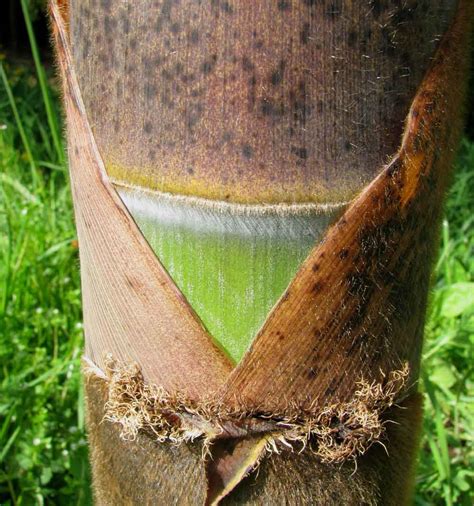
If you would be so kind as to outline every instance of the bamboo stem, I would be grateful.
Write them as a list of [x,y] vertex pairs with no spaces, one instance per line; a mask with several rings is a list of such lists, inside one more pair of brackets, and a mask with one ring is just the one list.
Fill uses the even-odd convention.
[[[64,86],[72,183],[80,244],[87,350],[92,369],[85,370],[96,497],[99,504],[174,502],[185,504],[408,504],[411,493],[421,402],[416,390],[425,306],[442,202],[455,147],[461,131],[472,5],[469,1],[407,5],[371,4],[370,16],[352,2],[282,2],[274,3],[214,2],[206,8],[189,2],[133,3],[70,4],[74,65],[62,13],[52,0],[53,25]],[[206,253],[226,229],[251,231],[231,254],[232,259],[251,254],[224,273],[228,279],[244,265],[259,264],[259,240],[278,266],[289,256],[286,275],[276,275],[274,299],[309,246],[304,233],[309,224],[314,241],[320,224],[313,214],[281,213],[281,207],[313,206],[352,195],[369,181],[303,262],[236,368],[218,348],[137,227],[124,200],[146,232],[142,194],[117,194],[108,176],[153,190],[153,232],[158,236],[156,249],[176,278],[203,234],[189,235],[199,227],[215,227],[205,242]],[[176,104],[154,102],[153,89],[167,90],[167,73],[149,77],[147,70],[172,65]],[[303,75],[316,80],[299,88],[305,97],[302,116],[288,111]],[[197,64],[202,74],[182,94],[175,86]],[[217,144],[228,123],[232,126],[237,152]],[[359,125],[361,103],[376,128],[371,149],[367,124]],[[341,144],[349,139],[361,139],[364,149],[339,155]],[[320,93],[331,104],[317,120],[312,115]],[[294,243],[280,255],[281,231],[295,233]],[[401,81],[400,66],[403,59],[414,72],[407,81]],[[198,96],[205,114],[189,122]],[[108,368],[102,353],[111,352],[121,365]],[[446,31],[432,60],[433,34]],[[149,68],[149,50],[167,57]],[[103,36],[91,40],[100,21],[109,25]],[[195,260],[190,295],[202,273]],[[223,259],[232,241],[228,239],[215,249]],[[400,147],[396,150],[403,115],[408,111]],[[158,197],[157,189],[191,196]],[[253,59],[264,46],[267,50],[259,68]],[[256,85],[254,107],[246,109],[249,93]],[[149,44],[131,43],[138,29]],[[138,89],[132,61],[145,79]],[[262,286],[271,286],[272,271],[266,270]],[[299,442],[305,446],[300,453],[287,451]],[[160,153],[159,164],[152,155],[150,141]],[[165,242],[174,242],[172,255],[165,254]],[[342,69],[337,62],[339,53],[350,67]],[[359,62],[364,53],[372,63],[367,68]],[[188,44],[197,29],[197,49]],[[235,41],[235,63],[227,41]],[[365,83],[375,95],[361,95]],[[163,122],[148,123],[160,111]],[[234,69],[236,77],[229,85],[226,76]],[[289,46],[291,54],[282,64],[282,54]],[[193,86],[203,87],[203,93],[193,96]],[[277,243],[265,242],[276,230]],[[370,74],[386,84],[372,84]],[[417,51],[408,51],[418,36]],[[209,308],[218,300],[211,292]],[[394,151],[389,164],[381,163]]]

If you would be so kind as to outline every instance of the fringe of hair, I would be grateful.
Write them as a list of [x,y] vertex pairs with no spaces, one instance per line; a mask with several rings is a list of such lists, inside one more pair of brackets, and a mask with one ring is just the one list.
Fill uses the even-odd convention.
[[289,415],[277,413],[234,411],[214,400],[195,402],[180,394],[171,394],[158,386],[145,383],[138,364],[121,364],[108,357],[106,363],[108,394],[103,421],[119,424],[121,439],[134,441],[140,430],[149,433],[160,443],[168,442],[177,445],[198,439],[203,442],[203,459],[209,452],[209,447],[215,439],[229,437],[242,437],[254,433],[263,433],[267,435],[267,453],[298,450],[302,451],[308,446],[324,463],[339,464],[364,454],[375,442],[382,444],[386,422],[382,416],[387,409],[394,406],[406,388],[409,369],[406,363],[402,369],[388,373],[380,383],[369,383],[362,378],[358,383],[358,388],[352,400]]

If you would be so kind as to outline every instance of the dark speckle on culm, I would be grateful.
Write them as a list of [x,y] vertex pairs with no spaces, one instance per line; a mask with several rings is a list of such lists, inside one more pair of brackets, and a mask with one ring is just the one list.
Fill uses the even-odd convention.
[[307,159],[308,155],[307,150],[306,148],[294,147],[294,145],[291,149],[292,153],[302,159]]
[[261,102],[260,109],[263,115],[273,118],[275,120],[284,116],[285,112],[285,107],[283,103],[277,104],[272,103],[268,99],[264,98]]
[[316,377],[317,375],[317,369],[316,367],[312,367],[308,369],[308,373],[307,375],[308,379],[312,379]]
[[280,61],[279,67],[271,73],[270,80],[271,84],[274,86],[278,85],[282,82],[285,64],[284,60]]
[[313,285],[312,290],[314,293],[318,293],[319,292],[324,288],[324,285],[320,280]]
[[170,29],[171,33],[175,34],[175,35],[179,33],[181,28],[179,23],[176,22],[171,24]]
[[290,6],[290,4],[288,1],[284,0],[280,0],[279,2],[278,0],[277,6],[280,11],[285,11],[289,10]]
[[213,62],[209,61],[206,61],[202,63],[201,68],[201,72],[206,75],[212,72],[213,66],[214,66]]
[[153,126],[151,122],[147,121],[144,125],[144,131],[146,134],[150,134],[152,132],[153,128]]
[[234,11],[234,10],[231,4],[227,1],[223,1],[221,4],[221,8],[224,12],[228,14],[232,14]]
[[242,155],[247,159],[251,159],[253,155],[253,151],[252,147],[248,144],[246,144],[242,146]]
[[300,39],[302,44],[307,44],[309,40],[310,26],[310,24],[308,23],[304,23],[302,29],[300,33]]
[[193,44],[197,44],[199,41],[199,34],[198,30],[192,30],[189,34],[188,38],[190,43]]
[[346,249],[341,249],[339,253],[339,257],[342,259],[344,259],[348,257],[349,253],[350,252]]
[[170,18],[173,1],[174,0],[164,0],[163,4],[162,5],[162,14],[168,19]]
[[253,64],[248,57],[244,56],[242,59],[242,66],[245,71],[251,71],[254,69],[254,65]]
[[227,131],[225,133],[224,131],[222,138],[223,142],[227,143],[227,142],[231,141],[232,137],[232,133]]

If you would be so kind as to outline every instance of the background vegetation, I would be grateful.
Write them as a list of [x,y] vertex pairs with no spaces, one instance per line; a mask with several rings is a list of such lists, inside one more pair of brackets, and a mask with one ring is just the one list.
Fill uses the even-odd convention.
[[[80,369],[82,333],[78,253],[61,131],[58,98],[51,75],[40,62],[32,28],[27,19],[33,58],[20,64],[0,54],[0,505],[59,504],[88,505],[91,501]],[[424,431],[418,467],[416,505],[473,504],[474,461],[473,434],[474,407],[473,400],[474,282],[474,143],[465,138],[460,151],[454,183],[448,198],[443,224],[439,258],[435,268],[425,345],[421,389],[426,392]]]

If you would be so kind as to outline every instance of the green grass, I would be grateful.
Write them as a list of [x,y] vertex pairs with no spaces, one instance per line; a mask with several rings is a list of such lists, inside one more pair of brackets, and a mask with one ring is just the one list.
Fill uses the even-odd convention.
[[416,503],[422,505],[441,504],[472,505],[474,496],[472,492],[474,481],[474,451],[473,447],[474,431],[474,374],[474,281],[474,143],[464,141],[461,147],[454,183],[448,196],[445,215],[442,227],[440,254],[435,269],[435,276],[427,324],[421,385],[426,394],[425,405],[424,430],[417,480],[417,493]]
[[[57,99],[36,54],[35,66],[17,66],[3,62],[0,75],[0,505],[65,504],[86,505],[90,503],[90,487],[80,371],[82,336],[78,252],[60,132]],[[417,476],[416,505],[472,504],[474,475],[473,425],[474,415],[473,392],[474,290],[473,276],[474,268],[474,144],[464,141],[458,161],[458,170],[448,199],[439,259],[435,271],[427,329],[421,388],[426,392],[424,430]]]
[[[83,398],[79,370],[83,339],[79,283],[78,258],[67,175],[48,123],[44,99],[33,69],[4,65],[0,67],[0,504],[87,504],[90,500],[86,437],[84,430]],[[50,113],[58,120],[57,100],[50,101]]]

